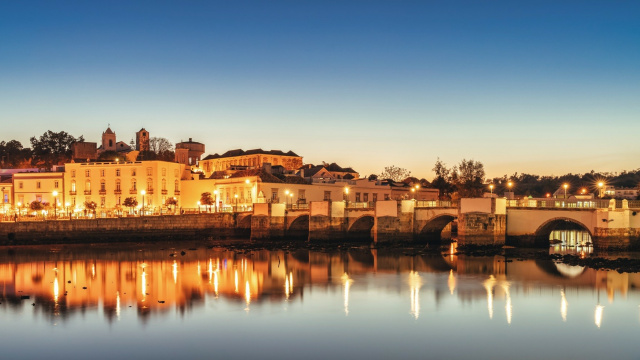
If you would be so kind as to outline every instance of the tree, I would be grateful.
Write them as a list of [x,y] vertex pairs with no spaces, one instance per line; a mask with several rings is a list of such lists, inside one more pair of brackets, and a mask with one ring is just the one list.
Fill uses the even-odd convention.
[[212,193],[210,192],[205,192],[201,194],[200,202],[202,206],[203,205],[207,206],[208,210],[209,212],[210,210],[210,206],[214,204],[216,202],[215,201],[212,196]]
[[101,153],[98,157],[98,160],[101,161],[116,161],[114,160],[118,158],[123,156],[119,155],[116,151],[108,150],[110,151],[105,151]]
[[29,205],[29,209],[33,211],[39,211],[44,209],[44,204],[40,201],[36,201],[38,200],[31,202]]
[[70,161],[72,154],[71,146],[75,143],[84,141],[83,137],[76,138],[69,134],[63,131],[57,133],[49,130],[38,138],[32,136],[30,139],[32,149],[34,165],[45,168],[49,168],[54,165]]
[[439,189],[439,197],[442,199],[448,198],[450,193],[452,189],[452,185],[450,181],[450,176],[451,170],[447,168],[445,163],[438,158],[433,169],[431,169],[435,172],[436,176],[431,184],[433,188]]
[[97,204],[93,201],[85,201],[84,204],[85,209],[90,211],[95,215],[96,210],[97,206]]
[[[175,156],[173,149],[173,145],[168,139],[159,137],[154,137],[149,139],[149,151],[155,154],[155,160],[172,161],[174,160]],[[146,160],[150,160],[146,157],[150,156],[150,154],[144,154]]]
[[178,203],[176,198],[175,197],[171,197],[167,199],[166,198],[165,205],[168,207],[172,205],[174,206],[174,211],[175,213],[177,203]]
[[454,167],[455,178],[454,183],[460,197],[481,197],[485,189],[484,183],[485,173],[483,164],[478,161],[463,159],[457,167]]
[[384,168],[384,170],[377,178],[384,179],[389,179],[395,182],[399,182],[405,179],[411,175],[411,172],[404,168],[397,167],[393,165]]
[[124,199],[123,204],[125,206],[129,208],[130,208],[130,211],[129,211],[131,214],[131,210],[137,206],[138,204],[136,197],[128,197]]
[[372,174],[368,176],[368,180],[371,181],[377,181],[378,179],[378,175],[374,174]]
[[30,166],[29,162],[31,157],[31,149],[27,148],[23,148],[22,144],[16,140],[10,140],[9,142],[1,141],[0,144],[0,163],[1,167],[6,168],[22,168]]

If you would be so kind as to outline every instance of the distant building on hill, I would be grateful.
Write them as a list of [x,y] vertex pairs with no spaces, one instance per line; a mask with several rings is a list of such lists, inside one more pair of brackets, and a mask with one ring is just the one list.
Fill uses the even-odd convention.
[[200,161],[200,167],[207,178],[214,172],[226,171],[233,167],[237,169],[253,169],[260,168],[267,163],[273,166],[281,165],[287,170],[298,170],[302,165],[302,157],[291,151],[285,152],[278,150],[270,150],[254,149],[245,151],[241,149],[226,151],[221,155],[217,154],[209,155]]

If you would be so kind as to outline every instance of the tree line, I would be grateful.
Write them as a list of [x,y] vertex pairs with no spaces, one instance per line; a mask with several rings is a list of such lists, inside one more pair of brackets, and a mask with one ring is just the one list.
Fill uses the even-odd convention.
[[[30,139],[30,147],[24,147],[22,143],[18,140],[0,141],[0,167],[5,168],[30,168],[34,167],[38,168],[49,169],[54,165],[59,165],[72,161],[72,145],[78,142],[84,142],[84,136],[75,137],[65,131],[55,132],[48,130],[39,137],[33,136]],[[174,161],[174,155],[173,144],[165,138],[154,137],[149,140],[149,150],[140,152],[138,156],[138,160],[155,160]],[[102,161],[112,161],[122,155],[114,151],[105,151],[98,156],[97,160]]]

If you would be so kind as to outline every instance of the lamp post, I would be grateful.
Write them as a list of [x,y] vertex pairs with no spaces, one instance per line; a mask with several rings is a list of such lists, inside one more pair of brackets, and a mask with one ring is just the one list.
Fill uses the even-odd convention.
[[238,194],[236,194],[234,195],[235,201],[235,212],[239,211],[238,210]]
[[214,190],[214,196],[215,206],[214,210],[216,214],[218,211],[218,190]]
[[563,183],[564,193],[564,199],[568,198],[567,197],[567,190],[569,185],[565,183],[564,185]]
[[57,218],[57,200],[58,192],[54,190],[52,193],[54,201],[54,218]]
[[199,201],[197,201],[198,211],[199,215],[201,211],[200,206],[201,208],[201,202]]
[[598,182],[599,194],[599,198],[602,198],[603,194],[602,193],[603,190],[602,189],[604,185],[605,184],[601,181],[602,182]]
[[20,202],[18,202],[17,205],[18,216],[16,217],[19,219],[21,215],[21,211],[22,203]]
[[290,194],[289,190],[285,190],[285,204],[287,208],[288,206],[288,204],[289,192]]
[[507,184],[507,186],[510,193],[513,185],[513,182],[511,181],[510,180]]
[[411,188],[411,192],[413,193],[413,199],[414,201],[416,197],[415,194],[416,189],[415,188]]
[[142,200],[141,216],[144,216],[145,206],[145,196],[146,192],[145,190],[141,190]]
[[348,207],[349,195],[349,188],[347,187],[344,188],[345,196],[345,207]]
[[66,216],[69,216],[69,220],[70,218],[69,213],[69,209],[70,203],[68,202],[65,203],[65,208]]
[[492,184],[489,185],[490,190],[491,198],[493,194],[493,191],[494,185]]
[[292,191],[289,195],[291,200],[290,203],[291,201],[291,208],[293,208],[293,195],[294,195]]

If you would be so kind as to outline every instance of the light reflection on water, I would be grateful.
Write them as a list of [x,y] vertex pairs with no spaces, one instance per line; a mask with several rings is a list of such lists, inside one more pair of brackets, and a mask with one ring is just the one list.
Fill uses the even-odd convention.
[[[455,251],[410,257],[391,250],[353,249],[347,252],[279,251],[229,251],[223,248],[190,250],[182,257],[179,250],[144,247],[127,250],[66,248],[55,253],[36,248],[0,252],[0,277],[3,350],[8,356],[22,354],[22,358],[38,357],[40,344],[48,344],[54,358],[74,356],[60,339],[72,339],[98,358],[142,356],[146,358],[198,357],[211,352],[241,357],[264,356],[285,339],[290,350],[279,358],[299,358],[302,350],[306,358],[351,357],[381,358],[423,356],[428,345],[430,356],[500,358],[519,351],[519,358],[595,357],[613,351],[621,357],[634,354],[633,341],[640,333],[638,317],[640,298],[640,274],[572,267],[545,260],[506,261],[502,256],[478,257],[455,255]],[[185,353],[175,353],[170,345],[189,343]],[[38,346],[22,346],[24,337],[34,340]],[[583,344],[579,351],[565,346],[574,341]],[[486,347],[483,343],[495,343],[496,347]]]

